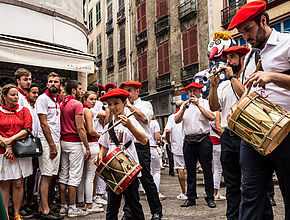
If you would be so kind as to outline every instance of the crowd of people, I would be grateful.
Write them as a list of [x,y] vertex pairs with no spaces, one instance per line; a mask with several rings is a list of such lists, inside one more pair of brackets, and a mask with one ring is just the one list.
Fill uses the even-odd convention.
[[[210,91],[208,99],[202,99],[202,85],[196,82],[192,82],[184,88],[189,94],[189,99],[184,101],[180,100],[175,103],[176,111],[169,117],[163,132],[155,118],[152,103],[140,99],[139,94],[142,84],[136,81],[125,81],[117,88],[111,82],[107,88],[93,84],[84,89],[79,81],[73,80],[64,83],[57,73],[51,72],[47,77],[46,91],[39,96],[40,87],[32,82],[33,75],[27,69],[19,68],[15,73],[16,85],[10,84],[3,86],[1,93],[0,122],[0,185],[6,210],[14,220],[21,220],[25,218],[62,219],[66,216],[71,217],[85,216],[91,213],[104,212],[106,207],[106,219],[111,220],[117,219],[123,195],[125,199],[122,219],[145,219],[139,196],[140,191],[145,192],[153,220],[162,219],[162,205],[160,201],[166,197],[160,192],[162,161],[165,154],[169,161],[169,175],[174,176],[176,170],[180,186],[180,192],[176,192],[177,199],[182,200],[181,208],[195,205],[198,198],[196,187],[197,164],[200,163],[204,175],[205,201],[209,208],[216,208],[215,200],[227,200],[226,218],[230,220],[246,220],[273,219],[272,206],[276,204],[274,198],[273,171],[276,173],[285,206],[285,219],[290,220],[290,168],[288,164],[290,157],[290,138],[289,134],[270,155],[262,156],[248,143],[228,128],[228,120],[238,104],[246,95],[249,89],[256,92],[290,112],[290,75],[290,34],[282,34],[269,27],[269,19],[264,1],[253,1],[240,8],[229,26],[229,30],[236,28],[253,48],[233,46],[223,51],[223,56],[227,58],[227,65],[220,68],[229,79],[219,84],[220,77],[217,73],[210,80]],[[142,166],[141,172],[121,194],[115,193],[113,189],[107,186],[105,181],[96,174],[97,167],[104,163],[105,157],[117,148],[121,148],[127,156]],[[27,137],[31,132],[33,136],[40,138],[43,152],[40,157],[14,157],[13,152],[14,142]],[[226,186],[226,196],[219,194],[220,182],[223,175]],[[262,68],[255,72],[258,58],[262,60]],[[113,132],[103,132],[111,128]],[[36,191],[39,197],[33,197]],[[216,72],[214,67],[212,74]],[[56,198],[60,199],[55,203]]]

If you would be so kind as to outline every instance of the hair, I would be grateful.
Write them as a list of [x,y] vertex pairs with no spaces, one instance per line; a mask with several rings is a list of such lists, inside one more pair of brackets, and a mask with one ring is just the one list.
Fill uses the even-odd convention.
[[5,101],[4,96],[7,96],[10,90],[14,88],[17,89],[17,86],[13,84],[6,84],[2,89],[1,97],[2,99],[2,103],[5,104]]
[[258,25],[259,26],[260,26],[261,18],[263,15],[266,17],[266,22],[269,27],[269,17],[268,13],[264,11],[265,12],[263,12],[259,14],[255,17],[253,19]]
[[62,80],[60,76],[56,73],[54,72],[53,72],[49,73],[49,75],[47,77],[47,82],[49,78],[52,77],[58,77],[60,81],[60,84],[62,84]]
[[19,79],[19,81],[21,77],[24,76],[28,76],[32,75],[31,72],[24,68],[18,68],[14,74],[16,80]]
[[96,92],[92,91],[86,91],[82,97],[81,100],[82,103],[86,102],[85,101],[90,95],[95,94],[96,96]]
[[36,83],[32,83],[30,87],[30,88],[27,89],[28,94],[29,93],[31,89],[36,87],[37,88],[39,89],[39,87]]
[[77,89],[77,87],[82,84],[76,80],[71,80],[67,82],[65,88],[66,93],[69,95],[73,94],[72,93],[72,89],[78,90]]
[[97,84],[89,84],[87,88],[87,91],[92,91],[96,93],[99,92],[99,88]]

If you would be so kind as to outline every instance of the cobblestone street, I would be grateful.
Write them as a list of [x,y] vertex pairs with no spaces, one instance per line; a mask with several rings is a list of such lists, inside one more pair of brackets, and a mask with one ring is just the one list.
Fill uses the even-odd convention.
[[[225,215],[226,205],[226,201],[216,201],[217,207],[213,209],[208,207],[205,202],[203,193],[204,189],[204,185],[202,185],[203,174],[197,174],[198,180],[198,185],[197,187],[199,199],[197,200],[197,204],[198,205],[186,208],[181,208],[182,201],[176,199],[176,196],[180,193],[180,189],[177,174],[173,177],[168,175],[168,167],[162,171],[161,182],[161,191],[166,197],[166,199],[162,201],[163,209],[163,220],[174,220],[181,219],[183,220],[196,219],[200,220],[205,219],[213,220],[226,219]],[[282,199],[278,185],[275,185],[275,199],[277,203],[277,207],[274,207],[275,220],[282,220],[284,215],[284,207]],[[79,220],[83,219],[86,220],[105,219],[105,212],[103,213],[93,214],[85,217],[73,218],[69,218],[72,220]],[[146,200],[146,196],[142,195],[141,200],[146,219],[150,220],[151,218],[149,207]],[[223,195],[225,195],[225,189],[224,184],[219,192]],[[121,219],[123,211],[121,209],[120,212],[119,219]]]

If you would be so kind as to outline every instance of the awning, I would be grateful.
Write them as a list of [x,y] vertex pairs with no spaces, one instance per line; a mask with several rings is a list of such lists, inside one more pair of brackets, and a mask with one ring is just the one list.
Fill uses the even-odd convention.
[[52,68],[68,70],[80,72],[90,73],[94,73],[94,56],[89,54],[64,48],[58,46],[54,46],[36,42],[25,40],[3,35],[0,34],[0,61],[5,62],[17,63],[22,64],[37,66]]

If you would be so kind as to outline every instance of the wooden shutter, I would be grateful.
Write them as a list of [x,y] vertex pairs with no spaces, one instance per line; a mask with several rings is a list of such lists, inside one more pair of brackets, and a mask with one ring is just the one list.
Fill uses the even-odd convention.
[[188,33],[186,30],[186,32],[182,34],[183,50],[183,62],[184,66],[190,65],[189,64],[189,59],[188,54],[189,56],[188,40]]
[[168,41],[164,43],[163,44],[158,46],[158,75],[161,75],[166,74],[170,72],[169,59],[169,43]]
[[122,49],[125,48],[125,25],[122,25],[120,28],[119,32],[120,34],[120,46],[119,44],[120,48],[118,49]]
[[139,78],[140,82],[143,82],[148,81],[147,59],[147,52],[144,53],[138,57],[138,66]]
[[123,8],[124,6],[124,0],[119,0],[119,9]]
[[112,3],[110,3],[107,7],[107,21],[111,20],[112,18]]
[[114,56],[113,55],[113,38],[114,37],[110,36],[108,38],[108,57]]
[[198,46],[197,33],[197,29],[195,26],[194,28],[187,31],[182,34],[183,52],[183,62],[184,66],[187,66],[193,64],[198,63]]
[[142,3],[137,6],[137,25],[138,33],[140,33],[145,30],[146,30],[147,26],[146,15],[146,1],[143,1]]
[[157,0],[157,19],[159,19],[167,15],[168,15],[168,0]]

